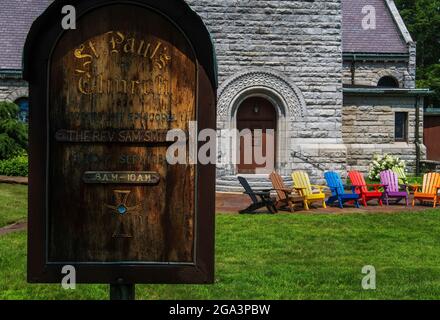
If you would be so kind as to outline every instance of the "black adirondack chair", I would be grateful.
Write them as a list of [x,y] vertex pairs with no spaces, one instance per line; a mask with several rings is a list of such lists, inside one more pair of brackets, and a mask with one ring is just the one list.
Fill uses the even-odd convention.
[[248,213],[253,213],[260,208],[265,207],[269,210],[269,212],[273,214],[278,212],[278,211],[270,195],[270,190],[253,191],[247,180],[243,177],[239,176],[238,179],[240,183],[245,190],[244,194],[247,194],[251,198],[252,202],[250,206],[238,212],[241,214]]

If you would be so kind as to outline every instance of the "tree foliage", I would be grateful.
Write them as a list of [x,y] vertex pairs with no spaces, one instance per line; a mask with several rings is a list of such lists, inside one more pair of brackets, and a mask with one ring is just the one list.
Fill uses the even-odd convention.
[[413,38],[417,43],[417,87],[422,88],[430,88],[435,91],[434,95],[426,99],[427,105],[433,105],[440,108],[440,0],[395,0],[396,4],[400,11],[400,13],[408,28]]
[[19,107],[13,103],[7,102],[0,102],[0,160],[11,158],[26,152],[28,143],[28,130],[27,125],[18,120]]

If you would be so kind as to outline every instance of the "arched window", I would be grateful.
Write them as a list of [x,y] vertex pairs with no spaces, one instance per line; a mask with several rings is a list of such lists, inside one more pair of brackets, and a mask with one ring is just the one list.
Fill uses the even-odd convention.
[[20,109],[18,117],[19,117],[19,120],[25,123],[28,123],[29,107],[29,102],[27,97],[22,97],[18,99],[14,101],[14,103],[19,106]]
[[397,79],[391,76],[383,76],[378,82],[377,86],[383,88],[399,88],[399,83]]

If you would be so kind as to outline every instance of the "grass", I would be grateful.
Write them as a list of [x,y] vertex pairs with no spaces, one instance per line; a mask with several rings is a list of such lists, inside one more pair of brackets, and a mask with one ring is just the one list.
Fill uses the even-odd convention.
[[27,218],[27,186],[19,185],[0,184],[0,228],[13,223],[23,221]]
[[[137,299],[440,299],[440,209],[416,213],[323,215],[297,214],[243,216],[217,214],[216,243],[216,281],[214,285],[206,286],[180,285],[137,285]],[[0,237],[0,299],[108,299],[108,287],[103,285],[79,285],[75,291],[63,291],[59,285],[28,285],[25,280],[26,250],[26,232],[19,232]],[[364,265],[373,265],[377,272],[377,291],[364,291],[361,287],[362,274],[361,270]]]

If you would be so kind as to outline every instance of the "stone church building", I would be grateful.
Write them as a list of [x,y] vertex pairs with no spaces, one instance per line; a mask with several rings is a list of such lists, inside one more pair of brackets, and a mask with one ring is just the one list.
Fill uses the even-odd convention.
[[[374,153],[392,153],[408,161],[409,170],[414,172],[426,155],[426,149],[423,143],[423,97],[429,90],[415,89],[416,46],[405,26],[392,0],[185,0],[202,18],[211,34],[216,50],[219,77],[218,100],[218,129],[273,129],[275,133],[274,168],[266,168],[267,172],[275,169],[288,179],[292,170],[306,169],[314,182],[322,182],[324,171],[335,170],[346,176],[347,170],[356,169],[366,173]],[[50,4],[51,0],[2,0],[0,25],[2,48],[0,54],[0,99],[16,102],[23,109],[22,118],[26,121],[27,85],[21,78],[21,54],[26,35],[34,19]],[[267,173],[254,163],[244,165],[234,164],[229,138],[219,138],[218,191],[237,190],[237,174],[246,175],[258,186],[267,182]],[[363,21],[366,15],[366,6],[375,13],[375,27],[364,28]],[[263,138],[257,143],[266,143]]]

